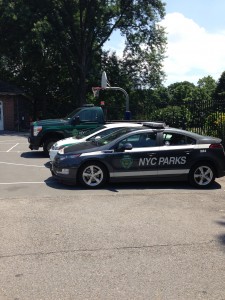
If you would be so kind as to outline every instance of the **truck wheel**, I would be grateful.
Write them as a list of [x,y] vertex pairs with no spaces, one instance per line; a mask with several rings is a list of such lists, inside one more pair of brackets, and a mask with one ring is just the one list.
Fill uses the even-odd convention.
[[190,171],[189,176],[189,180],[190,184],[196,187],[200,188],[204,188],[208,187],[214,182],[215,178],[215,171],[211,164],[202,162],[204,163],[199,163],[194,166]]
[[95,162],[90,162],[88,163],[87,163],[83,166],[81,168],[78,175],[79,181],[83,186],[90,188],[97,188],[105,184],[107,180],[107,171],[105,167],[101,163]]
[[46,139],[43,144],[43,148],[44,152],[47,156],[49,156],[49,152],[53,144],[57,142],[59,140],[55,138],[48,138],[50,139]]

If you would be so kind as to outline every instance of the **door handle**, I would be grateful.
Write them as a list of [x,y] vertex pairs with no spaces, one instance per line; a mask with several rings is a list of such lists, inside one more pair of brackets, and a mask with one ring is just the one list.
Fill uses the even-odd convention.
[[191,151],[185,151],[186,154],[189,155]]
[[151,153],[147,155],[149,156],[152,157],[150,156],[155,156],[157,154],[155,153]]

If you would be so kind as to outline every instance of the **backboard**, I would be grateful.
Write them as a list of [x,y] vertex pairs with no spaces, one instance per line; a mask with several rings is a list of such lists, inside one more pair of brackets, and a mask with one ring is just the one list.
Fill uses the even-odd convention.
[[101,82],[101,86],[104,90],[107,86],[108,84],[107,76],[105,71],[103,71],[102,74]]

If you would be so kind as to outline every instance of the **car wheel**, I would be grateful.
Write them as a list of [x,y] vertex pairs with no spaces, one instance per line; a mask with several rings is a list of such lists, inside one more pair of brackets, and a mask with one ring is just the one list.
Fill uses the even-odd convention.
[[105,166],[97,162],[89,162],[82,166],[79,172],[79,180],[82,185],[89,188],[97,188],[103,185],[107,180],[107,172]]
[[191,184],[192,185],[199,188],[204,188],[209,186],[214,182],[215,178],[215,171],[213,167],[210,164],[206,163],[203,162],[203,163],[196,164],[191,170],[189,174],[189,181]]
[[44,153],[48,156],[49,156],[49,152],[54,143],[55,143],[59,140],[54,138],[50,138],[45,141],[44,142],[43,147]]

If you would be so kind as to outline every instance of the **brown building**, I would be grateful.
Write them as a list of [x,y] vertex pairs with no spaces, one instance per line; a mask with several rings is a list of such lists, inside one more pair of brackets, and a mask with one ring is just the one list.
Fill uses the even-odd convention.
[[0,80],[0,130],[19,131],[24,130],[29,128],[30,117],[31,111],[31,106],[32,108],[31,102],[22,90],[13,85],[6,82]]

